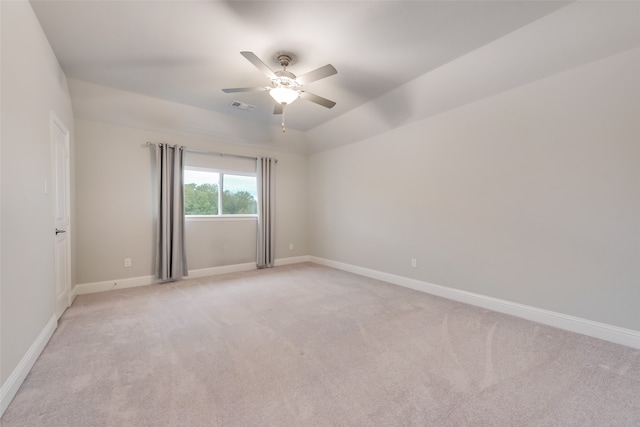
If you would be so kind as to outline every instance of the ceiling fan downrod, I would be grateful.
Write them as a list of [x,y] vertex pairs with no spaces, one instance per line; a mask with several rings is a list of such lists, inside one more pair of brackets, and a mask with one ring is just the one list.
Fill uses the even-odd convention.
[[277,58],[280,64],[286,72],[286,67],[290,64],[292,60],[291,56],[290,56],[286,54],[279,54]]

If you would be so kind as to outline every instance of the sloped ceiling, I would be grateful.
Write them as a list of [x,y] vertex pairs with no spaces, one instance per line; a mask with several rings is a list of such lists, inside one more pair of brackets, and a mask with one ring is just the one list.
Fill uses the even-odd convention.
[[[294,151],[317,151],[353,141],[574,67],[640,45],[640,2],[595,1],[570,3],[557,1],[181,1],[84,1],[32,0],[33,8],[69,80],[76,117],[182,132]],[[273,102],[266,92],[223,94],[222,87],[268,86],[268,79],[238,52],[251,50],[274,70],[280,69],[274,57],[283,51],[295,56],[289,70],[299,75],[331,62],[339,74],[309,84],[304,89],[337,102],[332,110],[300,99],[286,109],[287,135],[279,132],[280,117],[272,115]],[[235,100],[257,106],[254,111],[241,111],[229,105]]]

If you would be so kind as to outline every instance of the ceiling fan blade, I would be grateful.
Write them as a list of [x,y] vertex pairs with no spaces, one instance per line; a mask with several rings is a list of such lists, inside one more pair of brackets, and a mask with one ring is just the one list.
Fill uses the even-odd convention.
[[276,74],[262,61],[252,52],[246,51],[242,51],[244,52],[239,52],[257,68],[270,79],[274,79],[277,78]]
[[323,78],[328,77],[337,73],[337,70],[330,64],[328,64],[319,68],[297,77],[296,79],[302,84],[307,84],[311,82],[319,80]]
[[226,93],[245,92],[261,91],[265,91],[268,89],[265,87],[247,87],[243,88],[230,88],[222,89],[222,91]]
[[327,99],[308,92],[302,91],[300,91],[300,97],[307,100],[328,108],[333,108],[336,104],[336,103]]
[[282,114],[283,112],[283,108],[282,104],[277,103],[274,105],[274,109],[273,114],[277,115],[278,114]]

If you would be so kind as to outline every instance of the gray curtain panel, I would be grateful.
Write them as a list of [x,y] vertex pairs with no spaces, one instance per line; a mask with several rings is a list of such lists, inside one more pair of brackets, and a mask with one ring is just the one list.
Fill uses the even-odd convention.
[[185,246],[184,225],[183,173],[184,169],[184,162],[183,147],[158,144],[155,148],[157,177],[157,217],[156,240],[157,244],[156,253],[156,273],[158,278],[163,281],[174,281],[188,275]]
[[257,174],[258,194],[258,224],[257,247],[257,268],[265,268],[274,266],[275,256],[275,221],[274,217],[275,209],[275,189],[274,168],[277,160],[260,156],[257,160],[257,166],[256,170]]

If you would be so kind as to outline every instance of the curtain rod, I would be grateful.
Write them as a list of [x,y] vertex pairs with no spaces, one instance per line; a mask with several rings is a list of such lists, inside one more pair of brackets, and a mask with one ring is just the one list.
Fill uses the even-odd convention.
[[[219,152],[214,152],[196,149],[192,149],[187,147],[183,147],[186,152],[188,152],[207,155],[211,155],[223,157],[230,157],[257,160],[257,157],[238,155],[221,153]],[[158,144],[148,141],[142,146],[148,147],[152,146],[156,146]],[[274,159],[276,163],[278,163],[278,159]]]

